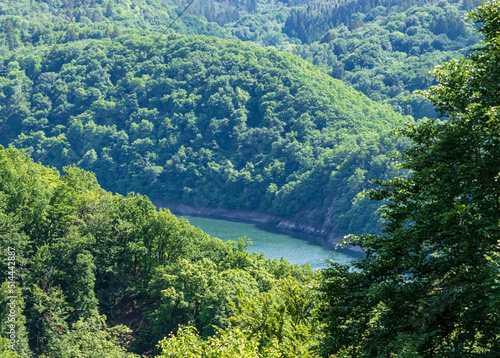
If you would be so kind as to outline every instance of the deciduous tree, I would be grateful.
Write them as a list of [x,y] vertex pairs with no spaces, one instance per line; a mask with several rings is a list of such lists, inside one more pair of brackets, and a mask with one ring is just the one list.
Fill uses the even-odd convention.
[[429,120],[417,125],[408,125],[400,132],[413,141],[413,146],[400,156],[401,166],[410,171],[410,175],[379,182],[380,188],[369,193],[370,198],[386,202],[381,214],[385,220],[384,235],[368,235],[349,238],[348,243],[362,246],[367,257],[353,264],[355,271],[336,263],[326,271],[321,286],[324,302],[322,314],[328,328],[323,348],[325,354],[354,357],[362,356],[379,357],[399,356],[412,357],[460,357],[469,356],[494,357],[500,354],[500,315],[498,309],[500,301],[499,269],[500,209],[500,116],[498,112],[500,89],[499,78],[500,40],[500,0],[490,0],[470,14],[469,18],[480,24],[484,39],[477,50],[463,59],[450,61],[434,69],[433,73],[439,84],[422,93],[432,101],[445,120]]

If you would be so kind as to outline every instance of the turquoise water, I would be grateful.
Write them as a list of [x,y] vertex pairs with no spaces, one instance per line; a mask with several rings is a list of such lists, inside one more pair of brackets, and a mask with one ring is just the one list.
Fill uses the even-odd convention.
[[239,237],[245,236],[251,240],[253,244],[247,248],[251,252],[263,253],[266,258],[286,259],[289,263],[299,264],[309,263],[313,269],[329,267],[324,259],[342,263],[346,263],[355,259],[362,257],[361,253],[346,249],[336,249],[328,248],[320,244],[321,238],[310,235],[299,233],[288,233],[278,232],[271,227],[263,225],[243,222],[201,217],[189,216],[182,216],[187,220],[195,227],[199,227],[205,232],[214,237],[218,237],[224,241],[232,240],[237,241]]

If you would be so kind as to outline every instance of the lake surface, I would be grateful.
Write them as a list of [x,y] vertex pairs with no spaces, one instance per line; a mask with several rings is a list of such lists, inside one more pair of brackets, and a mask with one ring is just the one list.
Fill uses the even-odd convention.
[[252,244],[247,249],[251,252],[264,253],[266,258],[286,259],[289,263],[299,264],[309,263],[313,269],[324,268],[329,267],[324,259],[330,259],[340,263],[346,263],[364,256],[362,253],[347,249],[336,249],[328,248],[320,244],[325,239],[318,237],[296,232],[286,233],[277,231],[274,227],[267,225],[202,217],[190,216],[182,216],[187,220],[195,227],[199,227],[205,232],[214,237],[218,237],[224,241],[232,240],[237,241],[239,237],[246,237],[252,240]]

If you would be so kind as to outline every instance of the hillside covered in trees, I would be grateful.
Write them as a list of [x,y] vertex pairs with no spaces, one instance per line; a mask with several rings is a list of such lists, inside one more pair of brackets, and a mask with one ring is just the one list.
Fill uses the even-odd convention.
[[[223,38],[235,38],[295,54],[311,62],[333,77],[338,78],[375,100],[390,103],[400,114],[410,114],[417,118],[437,116],[430,102],[416,97],[408,100],[407,96],[414,90],[427,88],[434,80],[427,74],[430,68],[448,59],[465,55],[480,38],[472,24],[464,19],[465,13],[480,4],[480,0],[417,0],[411,1],[389,0],[312,1],[296,0],[195,0],[170,31],[182,34],[208,35]],[[80,0],[66,1],[34,1],[29,5],[12,1],[4,3],[0,15],[0,23],[6,32],[0,34],[0,40],[9,51],[21,48],[55,43],[59,35],[63,35],[62,42],[107,38],[130,32],[161,33],[166,27],[191,1],[181,0],[157,1],[86,1],[78,8]],[[76,9],[75,23],[64,33],[65,25]]]
[[1,144],[24,148],[31,157],[59,168],[73,163],[95,172],[104,188],[125,194],[131,190],[165,203],[181,202],[200,207],[253,210],[289,218],[342,235],[352,232],[375,231],[377,225],[373,210],[366,202],[353,200],[371,178],[392,176],[394,171],[388,154],[396,148],[395,141],[389,134],[403,118],[386,106],[380,105],[322,73],[312,65],[294,56],[245,44],[236,40],[171,35],[159,43],[149,58],[138,63],[134,70],[120,80],[140,53],[144,43],[154,39],[137,35],[125,35],[115,39],[72,42],[57,48],[31,86],[29,78],[40,65],[40,56],[29,53],[9,57],[5,63],[9,73],[0,86],[0,92],[7,94],[3,100],[3,112],[6,117],[18,98],[22,99],[16,111],[2,128]]
[[[17,296],[15,307],[15,350],[20,356],[75,357],[87,356],[91,352],[94,357],[123,357],[128,348],[140,353],[152,351],[159,340],[176,330],[178,325],[194,325],[204,337],[214,334],[214,324],[224,330],[232,319],[249,327],[266,324],[266,317],[280,320],[263,333],[261,346],[272,346],[281,351],[300,349],[293,346],[279,348],[278,331],[292,337],[296,328],[302,329],[302,350],[306,350],[319,326],[308,318],[313,307],[311,286],[316,275],[308,266],[300,268],[285,261],[267,260],[261,255],[249,254],[244,240],[223,243],[220,239],[212,238],[166,211],[158,211],[145,196],[131,194],[125,197],[107,192],[100,188],[93,174],[73,166],[64,168],[64,174],[38,164],[17,150],[0,148],[0,249],[2,273],[7,273],[8,252],[15,252],[15,289],[5,280],[0,289],[0,320],[7,323],[12,295]],[[264,316],[253,311],[263,299],[269,302]],[[2,325],[0,334],[9,338],[9,325]],[[291,290],[303,301],[292,303]],[[282,317],[285,306],[290,313]]]
[[[470,15],[482,37],[471,34],[471,26],[459,23],[460,13],[477,4],[473,1],[381,1],[310,2],[300,1],[216,1],[193,7],[172,34],[159,41],[152,54],[144,54],[165,18],[172,19],[185,2],[169,3],[92,2],[82,10],[75,25],[62,30],[76,5],[62,2],[1,3],[2,44],[0,55],[0,169],[0,355],[6,357],[190,357],[263,358],[294,357],[496,357],[500,355],[500,185],[500,138],[498,64],[500,60],[500,1],[490,0]],[[299,57],[228,37],[241,36],[239,25],[253,23],[285,50],[307,49],[314,58],[320,53],[356,36],[376,40],[397,39],[383,50],[400,59],[419,57],[425,64],[426,44],[437,35],[446,50],[464,51],[481,37],[480,45],[464,58],[446,62],[432,71],[437,84],[419,94],[432,103],[441,119],[414,120],[393,111],[388,105],[377,103]],[[144,194],[163,201],[263,211],[339,233],[360,232],[343,243],[360,246],[367,256],[349,265],[333,264],[322,272],[249,253],[245,238],[222,243],[154,205]],[[322,36],[286,35],[293,21],[308,22]],[[350,71],[363,71],[382,83],[385,76],[354,57]],[[382,202],[382,235],[372,213]],[[364,196],[357,195],[371,178],[378,178]],[[335,21],[319,8],[343,16]],[[392,95],[381,91],[378,100],[390,100]],[[60,34],[62,43],[47,55]],[[401,122],[398,139],[390,133]],[[340,58],[343,66],[349,63],[351,54]],[[407,47],[421,35],[419,46]],[[280,44],[284,36],[297,36]]]
[[[26,148],[33,158],[60,168],[73,163],[95,172],[104,188],[125,194],[133,189],[161,202],[259,211],[294,220],[337,237],[348,233],[375,232],[379,226],[373,213],[377,206],[355,196],[375,177],[387,178],[396,174],[387,155],[398,148],[388,133],[403,119],[355,94],[327,76],[339,79],[373,99],[391,105],[398,112],[420,118],[437,116],[427,99],[406,97],[411,91],[428,87],[432,82],[427,70],[448,58],[462,56],[480,38],[462,15],[479,3],[475,1],[318,1],[314,2],[262,0],[194,1],[170,31],[182,35],[207,35],[252,42],[269,50],[224,40],[170,36],[123,79],[116,83],[145,52],[151,42],[189,3],[185,1],[106,1],[34,2],[28,4],[12,1],[1,4],[0,23],[4,31],[0,34],[1,112],[8,120],[0,125],[0,144]],[[315,68],[271,48],[293,53],[315,64]],[[61,44],[46,58],[58,38]],[[74,21],[66,30],[66,24],[74,13]]]
[[417,96],[408,97],[413,91],[426,89],[433,83],[433,79],[428,73],[429,69],[449,59],[464,56],[481,37],[474,31],[473,23],[464,21],[464,13],[479,5],[481,1],[407,1],[381,0],[379,1],[349,1],[341,5],[336,1],[322,1],[312,2],[306,7],[293,12],[288,19],[283,31],[300,38],[304,41],[304,45],[294,47],[293,52],[315,64],[333,77],[341,79],[347,84],[362,92],[374,100],[391,104],[398,112],[411,115],[418,119],[424,117],[436,117],[433,106],[429,101]]

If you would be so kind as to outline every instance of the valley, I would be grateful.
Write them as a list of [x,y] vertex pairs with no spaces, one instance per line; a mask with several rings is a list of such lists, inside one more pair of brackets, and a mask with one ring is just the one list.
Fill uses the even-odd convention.
[[[116,358],[169,357],[188,358],[457,357],[497,357],[500,353],[500,288],[499,283],[500,252],[499,119],[500,1],[494,0],[62,0],[0,1],[0,356],[12,358]],[[341,241],[345,249],[332,249]]]

